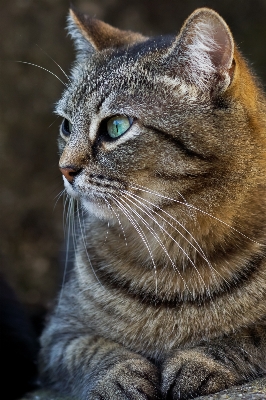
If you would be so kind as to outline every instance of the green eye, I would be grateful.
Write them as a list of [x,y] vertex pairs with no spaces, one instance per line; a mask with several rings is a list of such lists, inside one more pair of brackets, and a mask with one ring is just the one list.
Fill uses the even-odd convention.
[[120,116],[118,115],[111,118],[107,121],[107,131],[108,133],[111,138],[118,138],[128,130],[132,124],[132,119],[128,117],[124,116]]

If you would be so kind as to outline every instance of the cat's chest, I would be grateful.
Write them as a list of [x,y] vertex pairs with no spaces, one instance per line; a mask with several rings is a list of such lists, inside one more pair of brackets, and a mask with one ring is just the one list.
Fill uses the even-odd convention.
[[[144,295],[140,296],[131,293],[130,287],[121,289],[115,281],[103,283],[97,275],[97,270],[92,268],[93,260],[90,266],[82,256],[77,257],[78,264],[76,278],[78,282],[79,289],[77,294],[80,314],[85,330],[93,331],[102,336],[125,345],[131,350],[155,359],[163,359],[169,355],[173,349],[186,346],[192,346],[198,343],[203,339],[207,340],[221,335],[221,332],[229,333],[242,323],[245,317],[241,312],[241,300],[233,296],[222,297],[215,300],[201,303],[188,301],[170,302],[166,301],[154,302]],[[252,309],[247,312],[252,313]]]

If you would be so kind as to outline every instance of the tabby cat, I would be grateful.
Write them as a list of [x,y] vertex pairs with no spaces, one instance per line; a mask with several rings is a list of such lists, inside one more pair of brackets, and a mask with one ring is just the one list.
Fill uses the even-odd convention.
[[77,56],[68,84],[56,108],[57,114],[63,117],[59,138],[60,168],[68,195],[77,202],[76,219],[80,223],[79,238],[76,243],[75,266],[60,295],[57,306],[43,334],[40,361],[42,381],[47,386],[80,399],[187,399],[215,392],[266,373],[266,101],[261,89],[236,48],[229,28],[217,13],[206,8],[196,10],[185,22],[178,36],[163,36],[152,38],[114,28],[103,22],[70,10],[69,31],[75,43]]

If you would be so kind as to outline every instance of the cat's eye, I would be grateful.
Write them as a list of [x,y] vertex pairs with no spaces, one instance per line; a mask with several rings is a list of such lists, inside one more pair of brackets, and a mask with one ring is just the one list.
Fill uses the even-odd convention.
[[69,120],[68,121],[65,117],[64,119],[61,126],[61,131],[64,137],[68,138],[70,135],[72,131],[72,125]]
[[119,137],[125,133],[131,126],[133,121],[132,118],[125,116],[121,115],[117,115],[115,116],[110,118],[107,122],[106,129],[107,127],[107,132],[110,137],[114,139]]

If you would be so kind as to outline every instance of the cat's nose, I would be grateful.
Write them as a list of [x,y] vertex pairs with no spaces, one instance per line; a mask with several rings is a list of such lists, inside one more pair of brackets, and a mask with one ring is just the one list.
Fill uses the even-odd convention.
[[81,170],[81,168],[72,166],[68,166],[66,167],[59,167],[59,169],[63,175],[68,181],[68,182],[72,183],[75,177]]

